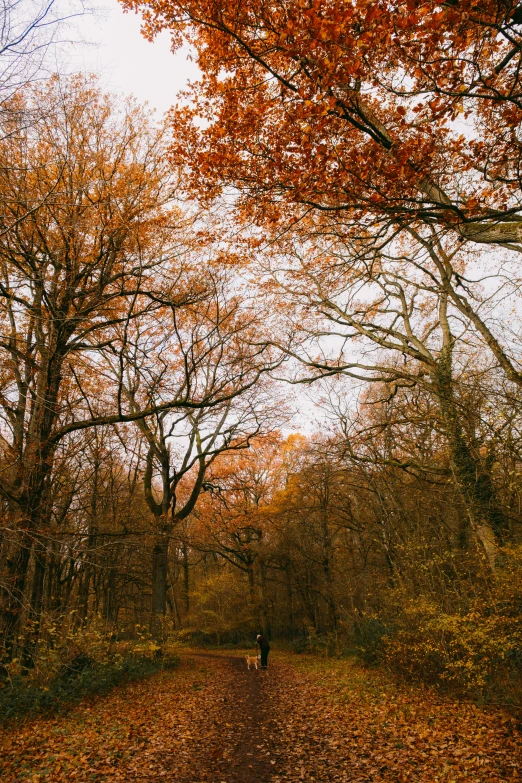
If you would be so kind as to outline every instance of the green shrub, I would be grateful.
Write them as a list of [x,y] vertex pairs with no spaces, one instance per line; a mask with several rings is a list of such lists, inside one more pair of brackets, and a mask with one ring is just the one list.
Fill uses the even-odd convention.
[[302,654],[310,651],[309,645],[309,641],[308,637],[302,637],[295,640],[291,643],[289,647],[291,651],[298,654]]
[[309,653],[319,655],[326,657],[334,657],[342,655],[343,651],[342,639],[337,632],[333,632],[319,633],[311,627],[307,627],[305,636],[296,639],[287,646],[291,651],[299,654],[304,653]]
[[358,620],[354,623],[353,630],[353,641],[355,650],[361,659],[369,665],[373,665],[379,662],[383,657],[385,646],[385,640],[391,636],[391,629],[379,619],[374,617],[366,617]]
[[19,675],[0,684],[0,721],[4,722],[24,715],[57,712],[90,696],[103,695],[109,692],[113,687],[148,676],[160,670],[174,668],[179,661],[175,656],[153,659],[144,656],[129,655],[103,664],[90,659],[77,668],[71,666],[62,669],[60,673],[45,686],[31,682]]

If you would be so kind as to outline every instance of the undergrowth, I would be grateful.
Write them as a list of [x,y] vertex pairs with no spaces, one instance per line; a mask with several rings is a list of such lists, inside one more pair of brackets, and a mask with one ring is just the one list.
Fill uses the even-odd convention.
[[179,660],[177,656],[154,658],[130,654],[112,661],[101,663],[91,659],[85,659],[78,671],[69,669],[65,670],[44,685],[18,675],[0,684],[0,723],[5,723],[27,715],[46,714],[62,711],[89,696],[104,695],[114,687],[148,676],[161,670],[174,668]]

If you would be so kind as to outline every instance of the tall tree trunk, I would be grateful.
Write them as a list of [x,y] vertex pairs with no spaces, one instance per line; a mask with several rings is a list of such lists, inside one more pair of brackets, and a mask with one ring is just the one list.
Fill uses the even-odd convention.
[[247,570],[248,581],[250,602],[253,608],[255,607],[256,603],[255,576],[254,573],[254,560],[248,560],[246,564]]
[[116,566],[111,566],[108,570],[106,577],[103,583],[103,617],[105,621],[105,627],[111,634],[115,632],[117,624],[120,607],[118,597],[118,570]]
[[182,542],[182,567],[183,571],[184,601],[184,607],[185,615],[188,616],[190,609],[190,592],[188,548],[186,542]]
[[293,642],[295,638],[295,629],[294,606],[294,598],[290,563],[287,563],[285,569],[285,578],[288,604],[289,608],[289,615],[290,635]]
[[77,622],[80,627],[84,626],[87,620],[91,579],[92,569],[89,563],[84,564],[83,572],[78,591],[78,605]]
[[270,638],[271,634],[271,625],[267,607],[266,590],[266,578],[265,565],[263,559],[259,556],[258,561],[259,576],[258,585],[259,607],[259,621],[263,636]]
[[333,586],[332,571],[332,550],[330,533],[328,525],[328,509],[324,507],[321,512],[322,542],[322,567],[326,588],[326,599],[328,607],[328,630],[337,630],[337,609]]
[[[93,557],[92,552],[95,550],[98,531],[95,522],[91,522],[86,547],[87,556],[84,565],[78,593],[78,615],[77,619],[80,626],[84,626],[87,620],[89,607],[89,601],[90,589],[93,573],[93,567],[92,563]],[[91,500],[91,511],[96,512],[95,500]],[[96,518],[93,512],[92,519]]]
[[182,626],[181,618],[174,588],[174,581],[170,576],[169,581],[171,590],[167,592],[167,604],[169,609],[170,615],[174,618],[173,622],[175,628],[177,623],[177,628],[181,628]]
[[44,585],[47,567],[47,551],[41,539],[36,541],[33,549],[34,559],[34,569],[29,608],[26,626],[26,632],[21,659],[22,668],[24,673],[34,666],[34,652],[39,638],[42,612],[44,595]]
[[[47,363],[43,360],[37,387],[36,400],[28,428],[25,449],[20,455],[20,473],[17,483],[20,488],[20,494],[17,504],[18,508],[13,523],[21,532],[16,551],[8,561],[8,571],[9,593],[6,605],[1,609],[4,616],[4,654],[7,659],[12,658],[16,642],[22,631],[21,624],[23,613],[24,596],[31,553],[35,536],[49,529],[50,504],[47,489],[56,447],[49,438],[57,413],[57,401],[61,378],[60,372],[64,357],[58,354],[54,361]],[[42,598],[37,598],[41,612]],[[33,611],[32,600],[28,617]]]
[[54,590],[56,570],[56,541],[50,541],[49,544],[48,551],[47,574],[45,582],[45,593],[44,600],[45,610],[49,612],[53,612],[55,608],[55,603]]
[[[78,592],[78,609],[77,622],[79,626],[84,626],[87,620],[89,604],[89,595],[93,569],[92,564],[92,553],[95,549],[98,530],[97,528],[98,510],[99,488],[100,456],[97,450],[93,467],[92,488],[90,506],[90,513],[89,530],[86,545],[86,556],[82,575]],[[98,436],[96,435],[96,443],[98,443]]]
[[498,503],[490,477],[485,476],[482,465],[475,458],[465,438],[453,389],[451,358],[451,350],[447,349],[442,353],[434,379],[442,418],[450,450],[453,472],[467,512],[471,528],[484,552],[490,567],[494,570],[498,546],[502,543],[506,525],[505,518]]
[[24,606],[25,590],[33,542],[33,538],[27,530],[23,530],[15,546],[14,550],[7,560],[7,576],[8,582],[6,603],[2,611],[4,628],[3,659],[7,662],[11,661],[15,654]]
[[157,538],[152,555],[152,594],[151,617],[151,632],[154,638],[160,641],[162,634],[163,618],[166,612],[167,577],[168,563],[169,539],[168,535]]

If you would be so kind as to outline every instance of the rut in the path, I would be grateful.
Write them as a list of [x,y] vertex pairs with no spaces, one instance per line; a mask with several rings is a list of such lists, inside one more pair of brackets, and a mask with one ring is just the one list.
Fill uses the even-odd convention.
[[248,671],[244,659],[232,658],[222,659],[226,667],[222,684],[226,686],[227,694],[219,713],[220,732],[218,736],[220,743],[213,754],[217,759],[217,764],[220,774],[220,780],[232,783],[268,783],[272,777],[274,763],[274,748],[270,740],[273,728],[272,724],[270,702],[266,695],[267,689],[267,680],[271,672],[252,669]]

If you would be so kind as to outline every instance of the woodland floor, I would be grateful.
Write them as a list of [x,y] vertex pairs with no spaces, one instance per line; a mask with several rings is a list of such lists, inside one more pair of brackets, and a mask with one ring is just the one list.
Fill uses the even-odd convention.
[[85,702],[64,715],[27,720],[0,733],[0,783],[20,781],[126,783],[165,781],[172,783],[297,783],[302,781],[375,783],[448,781],[491,783],[522,780],[522,732],[516,719],[495,708],[480,709],[469,704],[453,703],[440,697],[436,692],[396,685],[381,674],[368,671],[349,661],[336,662],[272,652],[269,671],[247,671],[245,659],[228,653],[184,652],[179,668],[112,691],[108,696]]

